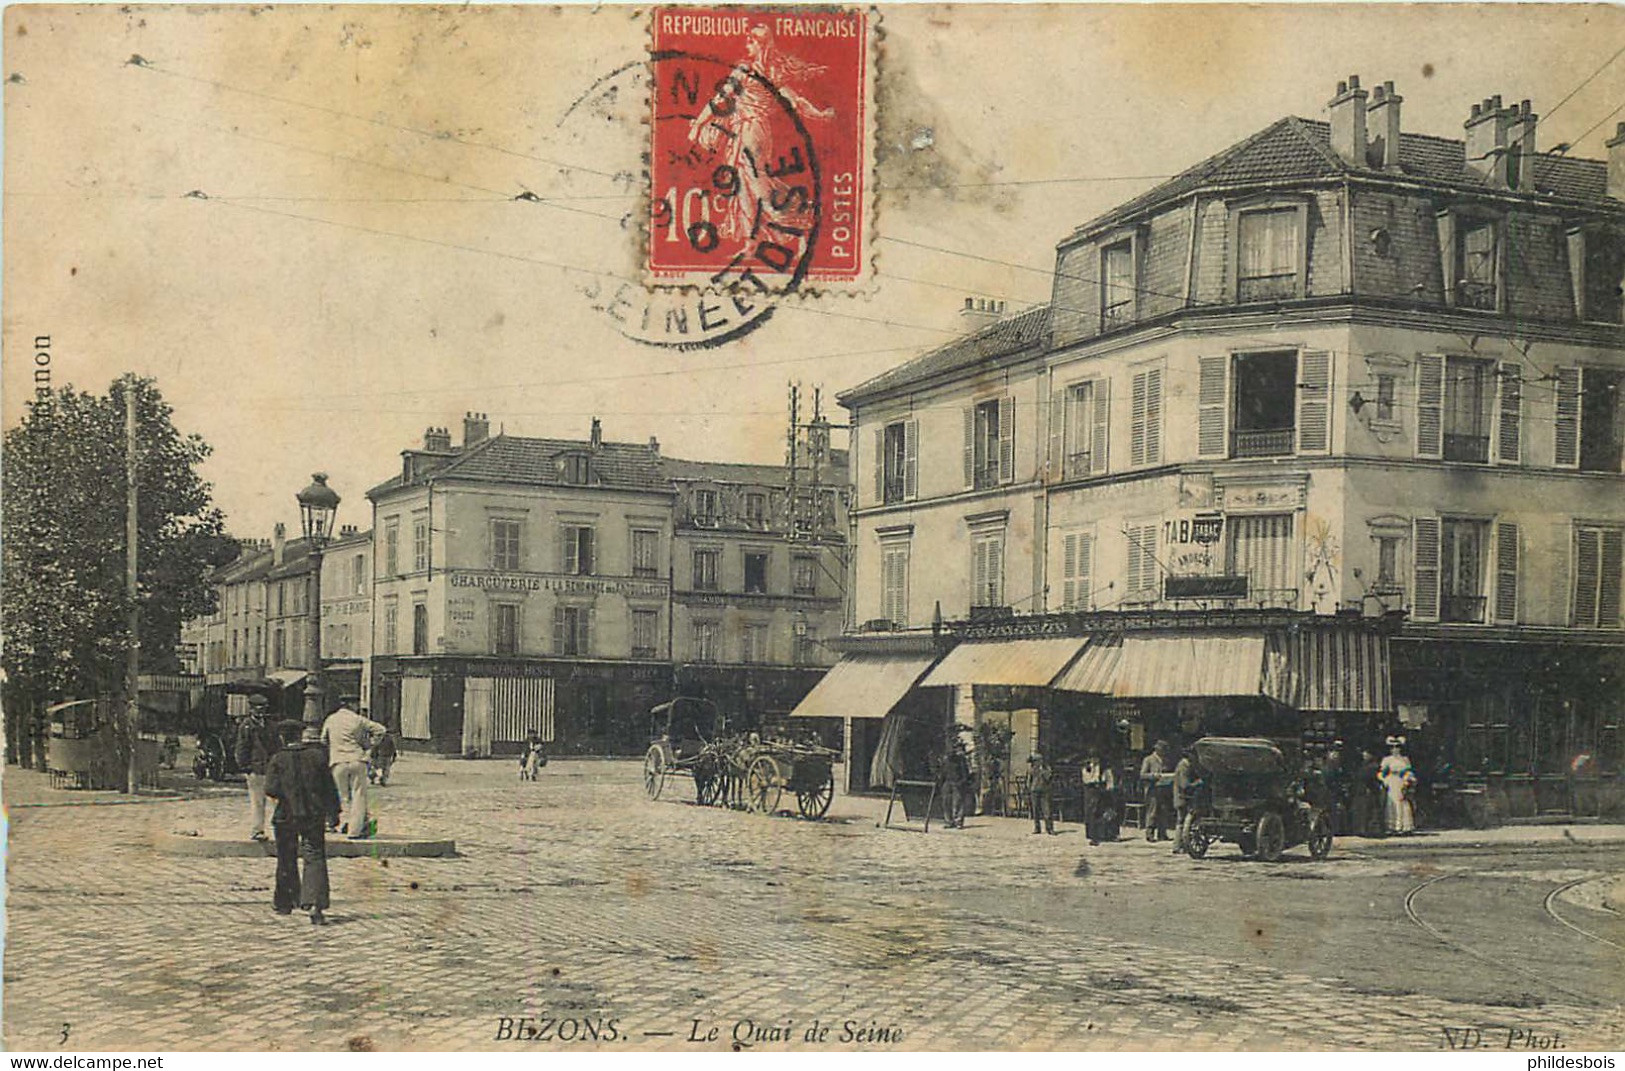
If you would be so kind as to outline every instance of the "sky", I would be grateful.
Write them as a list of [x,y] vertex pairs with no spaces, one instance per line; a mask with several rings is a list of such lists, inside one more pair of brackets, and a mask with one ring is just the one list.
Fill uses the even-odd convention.
[[[277,520],[298,526],[294,494],[319,470],[343,497],[339,523],[371,525],[365,490],[389,477],[431,424],[449,427],[459,442],[464,411],[479,411],[508,434],[585,438],[594,415],[611,441],[658,439],[668,456],[780,463],[787,383],[832,395],[960,334],[965,296],[996,297],[1013,310],[1046,300],[1055,244],[1077,225],[1287,114],[1322,120],[1339,78],[1396,82],[1407,131],[1459,138],[1471,103],[1493,95],[1534,101],[1539,149],[1569,141],[1572,155],[1601,159],[1625,101],[1625,10],[1602,7],[1440,5],[879,7],[874,278],[861,292],[789,297],[761,329],[718,348],[682,353],[626,339],[592,299],[597,282],[635,272],[643,126],[573,104],[648,50],[647,7],[9,7],[4,21],[4,308],[0,419],[16,425],[30,393],[35,336],[50,335],[53,383],[100,391],[125,370],[156,377],[181,427],[214,447],[204,471],[235,535],[263,538]],[[546,203],[512,200],[529,189]]]

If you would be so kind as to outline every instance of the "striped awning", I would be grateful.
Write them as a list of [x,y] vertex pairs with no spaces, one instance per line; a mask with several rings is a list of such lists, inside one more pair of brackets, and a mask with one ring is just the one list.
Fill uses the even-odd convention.
[[822,717],[876,719],[884,718],[922,676],[934,660],[932,655],[866,655],[844,655],[818,682],[793,710],[792,717]]
[[1154,634],[1099,637],[1091,641],[1082,658],[1055,681],[1055,688],[1125,698],[1187,698],[1260,694],[1266,640],[1262,633],[1193,633],[1185,634]]
[[1388,713],[1393,710],[1388,637],[1368,630],[1347,628],[1307,628],[1293,632],[1271,634],[1265,660],[1264,693],[1281,703],[1308,712]]
[[975,685],[1047,686],[1070,664],[1087,643],[1085,638],[1073,637],[964,642],[958,645],[921,682],[922,686]]

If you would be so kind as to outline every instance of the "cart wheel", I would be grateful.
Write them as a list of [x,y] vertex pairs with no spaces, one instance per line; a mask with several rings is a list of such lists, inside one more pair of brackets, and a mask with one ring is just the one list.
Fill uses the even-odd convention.
[[1211,843],[1207,832],[1194,815],[1188,814],[1185,818],[1180,834],[1187,853],[1192,859],[1202,859],[1206,855]]
[[816,819],[823,817],[832,803],[834,788],[833,772],[831,772],[824,782],[814,787],[798,791],[797,798],[799,811],[803,818]]
[[745,777],[746,799],[747,808],[752,812],[771,814],[778,810],[782,789],[782,779],[778,763],[769,755],[760,755],[753,760],[747,769]]
[[644,786],[647,797],[651,800],[658,800],[663,790],[667,774],[665,758],[661,748],[657,745],[650,747],[645,757],[643,769]]
[[1257,858],[1266,862],[1275,862],[1280,858],[1285,846],[1284,826],[1279,815],[1269,812],[1260,817],[1256,829]]
[[1326,858],[1332,849],[1333,835],[1330,825],[1324,814],[1317,811],[1311,819],[1307,841],[1308,848],[1311,858],[1318,861]]

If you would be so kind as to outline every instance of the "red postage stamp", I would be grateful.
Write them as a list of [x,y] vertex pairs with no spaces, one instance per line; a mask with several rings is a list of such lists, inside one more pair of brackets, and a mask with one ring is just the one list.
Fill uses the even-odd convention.
[[866,276],[874,89],[869,19],[862,9],[760,8],[656,8],[652,43],[653,103],[647,269],[652,281],[758,295],[857,283]]

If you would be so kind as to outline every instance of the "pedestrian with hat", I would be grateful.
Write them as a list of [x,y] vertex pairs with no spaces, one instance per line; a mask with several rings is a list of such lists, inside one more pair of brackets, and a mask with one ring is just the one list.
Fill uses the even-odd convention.
[[342,804],[343,822],[342,830],[352,839],[363,839],[372,835],[374,827],[368,824],[368,760],[373,744],[387,732],[386,727],[358,713],[352,706],[359,703],[359,696],[352,692],[341,694],[339,707],[326,719],[321,730],[321,738],[328,748],[332,780]]
[[1417,782],[1411,762],[1404,752],[1405,740],[1404,736],[1389,736],[1386,741],[1390,753],[1380,762],[1377,777],[1384,790],[1384,831],[1390,834],[1407,835],[1415,831],[1415,815],[1412,795]]
[[1169,776],[1168,763],[1170,745],[1165,739],[1159,739],[1143,760],[1140,769],[1140,781],[1144,796],[1145,807],[1143,820],[1146,839],[1150,841],[1169,839],[1168,824],[1171,816],[1163,794],[1163,779]]
[[266,826],[267,796],[265,787],[267,764],[280,748],[278,732],[267,720],[269,701],[265,695],[255,694],[248,698],[248,713],[239,723],[235,741],[234,752],[237,768],[245,772],[251,817],[251,839],[260,842],[268,841]]
[[1032,833],[1037,834],[1044,832],[1054,836],[1053,775],[1053,769],[1040,751],[1035,751],[1030,755],[1029,774],[1029,797],[1034,827]]
[[[279,915],[290,915],[296,906],[309,911],[312,924],[324,926],[331,897],[325,845],[325,827],[339,814],[339,796],[328,766],[326,749],[314,738],[314,728],[293,719],[280,723],[281,748],[269,761],[265,779],[265,792],[277,801],[272,821],[278,858],[272,906]],[[299,869],[303,855],[303,874]]]

